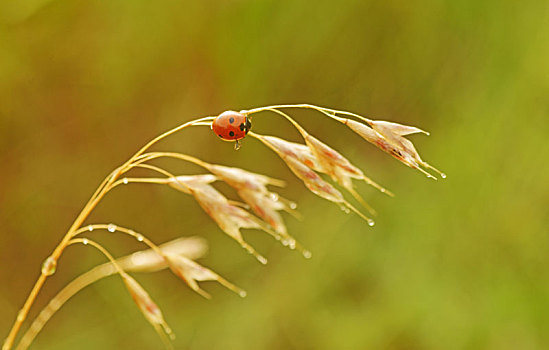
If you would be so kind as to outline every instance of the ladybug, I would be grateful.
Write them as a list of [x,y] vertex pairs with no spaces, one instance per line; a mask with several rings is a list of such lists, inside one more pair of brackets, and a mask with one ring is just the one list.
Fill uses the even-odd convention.
[[215,118],[212,123],[211,128],[217,136],[218,135],[222,140],[229,141],[237,141],[243,139],[251,129],[251,121],[245,114],[234,111],[225,111]]

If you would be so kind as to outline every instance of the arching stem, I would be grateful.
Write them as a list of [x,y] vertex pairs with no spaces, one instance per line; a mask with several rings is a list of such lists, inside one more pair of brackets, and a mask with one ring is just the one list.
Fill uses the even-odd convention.
[[[53,261],[57,261],[68,244],[75,231],[81,226],[93,210],[110,189],[114,188],[113,185],[120,176],[130,169],[133,162],[153,145],[163,139],[189,126],[214,119],[216,117],[204,117],[184,123],[154,138],[133,155],[128,161],[121,166],[117,168],[106,177],[88,201],[61,241],[50,256]],[[11,329],[3,344],[2,350],[10,350],[13,346],[16,337],[21,327],[27,316],[30,309],[46,280],[48,275],[42,272],[35,283],[24,304],[19,312]]]

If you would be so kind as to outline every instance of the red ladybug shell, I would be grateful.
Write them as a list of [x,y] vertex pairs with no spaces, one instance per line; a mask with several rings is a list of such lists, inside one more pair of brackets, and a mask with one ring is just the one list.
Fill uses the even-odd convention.
[[239,140],[245,137],[251,127],[251,123],[245,114],[233,111],[225,111],[216,118],[212,123],[211,127],[215,134],[219,136],[222,139],[228,141],[234,141]]

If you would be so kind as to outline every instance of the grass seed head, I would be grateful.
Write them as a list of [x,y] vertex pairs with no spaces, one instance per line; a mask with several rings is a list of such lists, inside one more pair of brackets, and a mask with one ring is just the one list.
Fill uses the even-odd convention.
[[265,264],[267,260],[248,244],[244,240],[240,231],[241,228],[252,228],[262,230],[280,239],[279,235],[269,229],[268,225],[249,213],[245,210],[229,202],[227,198],[212,186],[206,183],[200,183],[192,181],[186,181],[186,190],[182,189],[178,181],[176,180],[170,182],[173,187],[186,193],[191,193],[203,209],[227,235],[234,239],[251,254],[255,256],[261,263]]
[[[421,168],[421,166],[431,169],[439,173],[443,179],[446,175],[422,160],[411,141],[407,140],[402,136],[420,132],[427,133],[417,128],[406,126],[394,123],[375,121],[371,121],[371,125],[376,125],[377,131],[364,124],[350,119],[344,119],[342,122],[366,140],[394,157],[409,167],[416,169],[423,173],[428,177],[436,179],[433,175]],[[382,130],[384,134],[378,132]]]
[[174,178],[170,178],[170,182],[168,184],[172,187],[187,194],[191,194],[190,188],[204,184],[208,184],[213,182],[217,180],[216,176],[211,174],[200,174],[202,175],[179,176]]
[[[164,258],[152,249],[150,249],[139,251],[127,256],[116,260],[123,271],[146,272],[155,272],[167,268],[168,265]],[[163,244],[158,247],[163,251],[161,252],[167,253],[181,255],[193,260],[204,256],[207,251],[207,244],[205,239],[196,236],[192,237],[179,238]]]
[[214,272],[183,256],[175,254],[167,253],[166,258],[172,271],[188,285],[192,289],[209,300],[210,295],[199,287],[197,282],[206,281],[216,281],[241,296],[245,296],[247,294],[243,290],[230,283]]
[[126,273],[121,273],[121,276],[131,296],[145,317],[152,325],[162,338],[166,341],[165,335],[167,335],[173,339],[174,337],[172,330],[167,324],[164,319],[161,311],[157,305],[141,285],[134,279]]
[[287,236],[288,235],[286,227],[282,218],[278,211],[281,210],[291,210],[276,194],[269,192],[264,193],[264,192],[253,191],[248,189],[242,189],[238,191],[239,196],[250,206],[254,213],[267,223],[278,233],[283,236]]
[[[371,227],[375,224],[373,220],[367,217],[350,204],[336,188],[324,180],[310,167],[295,156],[297,149],[287,142],[280,142],[281,139],[271,136],[265,136],[253,133],[253,136],[257,138],[279,155],[295,175],[302,180],[307,188],[314,193],[319,196],[340,205],[340,208],[346,212],[353,211],[367,222]],[[318,162],[320,169],[322,172],[322,165]]]
[[276,151],[281,157],[285,156],[292,157],[298,160],[303,163],[307,166],[316,171],[322,171],[322,166],[311,150],[307,145],[288,141],[282,139],[274,136],[262,135],[258,135],[262,141],[268,145],[272,149]]
[[339,191],[333,186],[324,180],[311,168],[297,159],[292,157],[285,157],[283,159],[294,174],[303,181],[306,187],[318,196],[333,202],[340,203],[344,202],[344,198],[340,191]]
[[305,141],[320,164],[322,169],[319,171],[328,175],[335,181],[345,188],[358,200],[367,207],[370,208],[358,194],[354,189],[352,178],[362,180],[384,193],[391,195],[392,193],[387,190],[364,175],[364,174],[359,168],[355,166],[346,158],[334,149],[312,136],[308,134],[305,137]]
[[285,182],[281,180],[276,179],[263,175],[247,171],[239,168],[216,165],[210,165],[207,169],[210,171],[222,180],[237,190],[244,189],[259,192],[267,192],[266,185],[272,185],[280,187],[285,186]]

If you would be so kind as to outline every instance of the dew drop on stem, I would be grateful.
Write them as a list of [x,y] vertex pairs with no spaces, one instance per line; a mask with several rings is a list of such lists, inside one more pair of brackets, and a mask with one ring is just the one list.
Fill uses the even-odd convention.
[[289,247],[292,251],[293,250],[296,248],[296,241],[292,239],[290,239],[289,242]]
[[23,311],[22,310],[20,311],[19,312],[17,316],[17,320],[20,321],[24,321],[25,319],[25,315]]
[[107,227],[107,230],[112,233],[114,233],[116,231],[117,227],[117,226],[111,223],[111,225],[110,223]]
[[45,276],[50,276],[54,274],[56,270],[57,262],[53,257],[49,256],[43,263],[41,268],[42,274],[47,275]]

